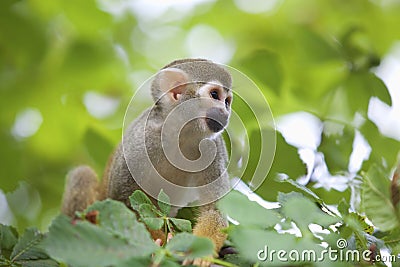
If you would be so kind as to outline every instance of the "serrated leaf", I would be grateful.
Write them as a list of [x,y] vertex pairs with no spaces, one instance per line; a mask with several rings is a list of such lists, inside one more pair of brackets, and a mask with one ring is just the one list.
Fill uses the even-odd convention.
[[13,249],[13,248],[16,244],[18,240],[18,233],[14,227],[1,224],[0,225],[0,255],[2,255],[6,258],[9,258]]
[[14,262],[22,260],[40,259],[44,259],[48,258],[45,252],[41,249],[36,246],[41,242],[42,238],[43,240],[43,235],[39,233],[37,229],[32,228],[28,228],[25,232],[20,238],[14,248],[10,258]]
[[191,222],[189,220],[174,218],[170,218],[170,219],[175,226],[175,227],[181,231],[186,232],[192,232]]
[[168,195],[161,189],[160,193],[159,194],[157,199],[158,201],[158,205],[162,213],[167,217],[170,211],[171,206],[170,205],[170,199]]
[[94,204],[87,208],[86,212],[89,212],[95,210],[99,212],[98,218],[98,222],[99,226],[105,229],[122,238],[126,239],[129,243],[134,244],[138,244],[138,243],[143,245],[147,244],[151,246],[153,242],[146,228],[142,223],[138,222],[134,213],[130,210],[121,202],[113,200],[108,199],[103,201],[94,203]]
[[390,193],[390,181],[388,178],[388,174],[382,168],[375,164],[374,164],[369,168],[368,172],[363,174],[364,182],[362,188],[362,201],[364,210],[369,219],[373,222],[373,224],[383,231],[389,231],[400,227],[399,214],[399,210],[392,205]]
[[139,211],[139,206],[142,204],[146,204],[153,205],[153,204],[146,194],[140,190],[137,190],[129,197],[131,206],[134,210]]
[[58,215],[54,220],[50,227],[48,235],[43,244],[50,256],[61,261],[74,266],[84,266],[88,267],[117,265],[133,257],[143,257],[148,256],[159,248],[153,242],[149,243],[145,240],[138,240],[135,244],[126,242],[126,240],[103,228],[85,221],[77,221],[73,224],[70,218],[63,215]]
[[263,228],[271,227],[280,221],[279,214],[274,211],[266,209],[261,206],[257,203],[249,200],[246,196],[236,191],[232,191],[221,199],[217,204],[218,208],[224,213],[228,215],[232,218],[237,221],[242,225],[250,225],[257,226]]
[[[199,258],[212,255],[214,251],[214,246],[211,240],[207,238],[203,237],[199,237],[192,234],[186,233],[179,233],[173,237],[166,245],[166,249],[173,253],[177,258],[184,259],[182,258],[188,259],[192,259]],[[186,254],[182,257],[182,253]]]
[[150,229],[155,230],[161,229],[161,228],[164,224],[164,219],[160,218],[143,218],[143,221]]
[[158,216],[158,215],[155,209],[154,205],[145,203],[144,204],[140,204],[139,209],[138,211],[142,219],[143,218],[157,218]]
[[16,264],[20,264],[24,266],[58,266],[58,263],[51,259],[49,257],[45,251],[40,247],[40,243],[43,239],[44,235],[40,233],[37,229],[33,228],[28,228],[20,238],[14,248],[10,257],[10,261]]

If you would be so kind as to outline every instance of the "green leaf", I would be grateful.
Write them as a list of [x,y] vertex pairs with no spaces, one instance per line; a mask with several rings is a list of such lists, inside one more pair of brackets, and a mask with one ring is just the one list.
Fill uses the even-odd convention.
[[371,235],[373,232],[374,228],[366,222],[366,217],[361,215],[357,213],[352,212],[350,213],[344,217],[344,221],[349,227],[355,231],[366,233]]
[[349,214],[349,211],[350,207],[346,200],[344,199],[342,199],[338,205],[338,210],[342,216],[343,217]]
[[192,225],[196,224],[196,215],[199,214],[199,207],[184,207],[179,209],[177,215],[174,217],[177,218],[188,220],[190,221]]
[[99,211],[98,220],[99,226],[121,238],[125,239],[131,244],[139,244],[143,246],[148,246],[152,248],[153,242],[146,228],[143,224],[138,222],[134,213],[130,210],[121,202],[113,200],[108,199],[103,201],[94,203],[94,204],[87,208],[86,212],[89,212],[95,210]]
[[154,205],[153,204],[146,194],[140,190],[137,190],[129,197],[131,205],[134,210],[139,211],[139,206],[146,203],[152,205]]
[[391,138],[382,135],[376,125],[372,121],[368,120],[360,127],[360,131],[364,137],[365,137],[372,149],[370,157],[368,161],[364,163],[363,169],[367,169],[374,163],[381,165],[386,166],[387,169],[391,169],[393,167],[397,164],[397,156],[400,150],[400,142]]
[[364,181],[362,187],[362,202],[364,211],[373,224],[383,231],[389,231],[400,227],[400,216],[398,208],[394,207],[391,201],[390,188],[390,181],[388,178],[388,173],[376,164],[374,164],[369,168],[368,172],[363,174]]
[[293,180],[288,178],[282,178],[284,179],[279,179],[280,182],[285,182],[290,184],[301,191],[305,194],[310,198],[316,202],[320,204],[324,204],[323,203],[322,199],[311,190],[305,186],[300,184]]
[[53,222],[50,227],[48,235],[43,244],[50,256],[61,261],[74,266],[84,266],[88,267],[117,265],[133,257],[141,257],[150,256],[158,247],[153,242],[149,244],[148,239],[141,240],[140,232],[136,241],[135,239],[135,244],[126,242],[126,240],[103,228],[85,221],[76,221],[73,223],[70,218],[60,214]]
[[373,47],[372,40],[371,36],[368,35],[364,27],[357,23],[357,24],[348,26],[343,36],[339,38],[339,42],[341,43],[342,47],[342,51],[347,61],[348,66],[350,71],[354,73],[370,71],[369,70],[373,67],[379,66],[380,60]]
[[18,239],[18,233],[14,227],[1,224],[0,225],[0,255],[4,256],[5,258],[9,258],[12,252],[13,248],[17,243]]
[[324,158],[330,172],[333,173],[339,173],[348,170],[348,166],[350,158],[353,149],[354,133],[355,135],[354,129],[348,127],[344,127],[341,131],[337,129],[332,133],[328,132],[330,131],[329,127],[342,127],[342,125],[338,126],[338,125],[329,124],[325,123],[321,143],[318,150],[324,153]]
[[143,218],[157,218],[158,216],[158,215],[154,206],[155,205],[145,203],[144,204],[140,204],[139,209],[138,211],[142,219]]
[[[39,233],[37,229],[32,228],[28,228],[25,232],[20,238],[14,248],[10,258],[13,262],[17,262],[35,260],[45,259],[49,259],[48,255],[47,255],[43,249],[38,246],[38,245],[44,238],[43,234]],[[52,266],[58,266],[54,261]]]
[[[296,236],[289,234],[280,234],[274,231],[251,228],[239,225],[237,226],[230,227],[229,232],[231,238],[235,246],[239,252],[239,256],[251,262],[260,264],[262,266],[291,266],[291,262],[297,265],[302,262],[306,262],[308,260],[302,261],[300,256],[297,261],[291,261],[289,254],[295,250],[301,255],[310,251],[315,251],[315,258],[317,258],[321,255],[323,249],[320,245],[320,243],[315,241],[312,235],[306,235],[301,238],[297,238]],[[277,252],[281,250],[286,252],[285,259],[281,260],[277,257]],[[314,262],[312,259],[308,262]]]
[[181,267],[182,265],[170,260],[165,260],[161,263],[160,267]]
[[278,197],[277,199],[280,204],[283,205],[290,199],[295,198],[301,198],[305,196],[299,192],[298,192],[293,191],[289,193],[285,193],[279,192]]
[[188,220],[184,219],[170,218],[170,219],[177,229],[184,232],[192,232],[191,222]]
[[45,236],[33,228],[28,228],[17,242],[18,235],[15,229],[9,226],[0,225],[0,265],[4,263],[4,266],[21,266],[19,265],[30,267],[52,267],[59,266],[59,264],[48,256],[46,252],[40,247],[40,243]]
[[5,265],[8,264],[8,260],[6,260],[1,254],[0,256],[0,263],[1,265]]
[[369,102],[371,97],[378,97],[382,101],[391,106],[391,98],[389,92],[383,82],[377,77],[372,73],[366,71],[364,72],[354,72],[350,74],[350,75],[343,85],[345,90],[347,94],[348,104],[353,114],[358,111],[363,115],[366,116],[368,111]]
[[283,173],[287,174],[290,178],[295,179],[302,175],[306,174],[306,167],[300,158],[298,152],[297,148],[287,143],[283,137],[281,133],[277,132],[277,136],[276,150],[275,154],[274,161],[270,170],[268,177],[276,177],[276,173]]
[[[296,241],[295,236],[288,234],[279,234],[274,231],[268,231],[260,229],[250,228],[239,225],[234,227],[229,230],[229,234],[235,246],[238,250],[240,255],[247,260],[254,263],[258,262],[259,263],[266,264],[259,260],[257,256],[260,250],[265,250],[265,246],[268,250],[275,250],[277,251],[282,249],[288,251],[291,249],[295,248]],[[277,261],[273,264],[280,264]],[[266,262],[270,261],[269,257]],[[265,255],[261,252],[261,256]]]
[[161,189],[160,193],[159,194],[157,200],[158,198],[158,205],[162,213],[167,217],[170,211],[171,206],[170,205],[170,199],[168,195]]
[[164,219],[160,218],[143,218],[143,221],[150,229],[155,230],[161,229],[164,224]]
[[118,267],[147,267],[152,265],[152,262],[150,257],[142,257],[144,258],[139,257],[135,257],[135,258],[128,259],[128,260],[123,262],[123,263],[118,264]]
[[241,255],[237,254],[226,254],[225,256],[224,254],[223,260],[226,262],[234,264],[236,266],[252,266],[252,265],[248,260],[244,259]]
[[298,226],[302,231],[308,231],[308,227],[310,223],[315,223],[322,226],[326,228],[331,225],[339,221],[339,219],[328,214],[322,211],[318,208],[316,204],[307,198],[298,194],[294,194],[290,195],[286,195],[287,197],[285,201],[281,203],[282,207],[282,213],[288,218],[292,219]]
[[385,243],[385,245],[389,247],[391,250],[391,254],[394,255],[398,255],[400,252],[400,228],[399,230],[398,228],[391,231],[385,233],[385,234],[382,238],[382,239]]
[[[192,259],[204,257],[213,255],[214,250],[214,246],[211,240],[207,238],[203,237],[199,237],[192,234],[186,233],[177,233],[167,244],[165,248],[175,255],[178,259]],[[181,256],[183,251],[184,257]]]
[[[275,201],[279,192],[287,192],[292,191],[287,186],[281,183],[276,181],[276,179],[279,175],[277,174],[286,174],[289,178],[295,179],[306,174],[306,166],[299,156],[297,148],[287,143],[281,133],[276,132],[276,149],[272,165],[267,175],[267,178],[265,182],[267,186],[262,186],[256,190],[256,193],[263,197],[265,199],[271,201]],[[256,165],[258,161],[250,162],[254,159],[249,158],[249,164],[254,164]],[[250,139],[254,138],[251,134]],[[254,144],[256,149],[258,145]],[[258,147],[260,147],[259,143]]]
[[24,267],[59,267],[60,265],[55,261],[51,259],[34,259],[30,260],[22,260],[17,262],[17,264],[21,264]]
[[242,225],[248,225],[255,226],[263,228],[272,227],[280,221],[279,214],[274,211],[266,209],[261,206],[257,203],[248,199],[245,195],[236,191],[232,191],[221,199],[219,201],[217,204],[218,208],[224,213],[228,215],[232,218],[237,221]]

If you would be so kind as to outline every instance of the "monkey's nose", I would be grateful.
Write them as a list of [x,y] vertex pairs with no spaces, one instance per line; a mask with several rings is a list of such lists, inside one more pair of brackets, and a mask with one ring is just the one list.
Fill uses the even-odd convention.
[[213,107],[208,110],[206,114],[206,122],[209,129],[214,132],[218,132],[222,130],[227,125],[229,116],[223,109]]

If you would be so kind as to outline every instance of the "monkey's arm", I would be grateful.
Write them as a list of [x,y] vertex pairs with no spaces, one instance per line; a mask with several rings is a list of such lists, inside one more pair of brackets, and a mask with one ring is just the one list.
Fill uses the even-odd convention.
[[216,210],[214,205],[212,204],[202,207],[201,207],[199,215],[197,219],[197,222],[193,230],[193,233],[198,236],[207,237],[211,239],[215,246],[215,250],[217,254],[221,249],[227,236],[226,234],[222,232],[222,229],[227,227],[228,225],[227,221],[218,210]]

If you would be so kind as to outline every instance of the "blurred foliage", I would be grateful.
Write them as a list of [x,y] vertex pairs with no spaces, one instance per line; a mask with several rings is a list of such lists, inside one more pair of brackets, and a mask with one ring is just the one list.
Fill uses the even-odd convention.
[[1,250],[0,261],[0,266],[40,266],[55,267],[60,265],[56,261],[50,258],[40,244],[44,238],[44,235],[34,228],[27,228],[23,235],[19,237],[16,229],[11,226],[0,225],[0,233],[1,241],[0,246]]
[[[11,211],[0,213],[1,219],[21,230],[33,224],[44,231],[58,212],[66,173],[74,166],[81,164],[91,165],[101,174],[108,156],[121,137],[124,114],[131,97],[140,84],[167,63],[177,58],[205,56],[201,46],[215,48],[217,54],[210,54],[248,75],[260,87],[276,117],[299,111],[311,112],[323,125],[320,143],[313,153],[321,153],[331,175],[353,177],[356,184],[347,184],[344,190],[331,190],[317,185],[322,184],[300,159],[297,148],[287,142],[281,133],[277,133],[276,157],[266,181],[256,192],[264,198],[273,201],[286,199],[279,213],[259,215],[264,221],[264,228],[256,224],[252,229],[241,226],[233,226],[227,230],[247,262],[255,259],[246,253],[257,247],[258,241],[251,247],[244,247],[238,240],[260,241],[282,238],[282,247],[287,248],[296,243],[294,237],[277,235],[269,229],[279,216],[290,219],[306,232],[304,224],[331,221],[312,206],[311,202],[333,204],[341,209],[342,237],[352,238],[365,249],[371,242],[372,233],[366,230],[363,212],[381,232],[375,233],[394,252],[399,253],[398,235],[398,203],[393,198],[396,186],[389,179],[397,162],[400,142],[383,135],[368,116],[369,100],[374,96],[391,107],[393,101],[385,85],[372,71],[400,36],[395,25],[400,25],[400,1],[328,0],[278,0],[273,10],[255,13],[249,13],[239,8],[238,1],[224,0],[199,2],[190,8],[185,4],[170,5],[166,2],[151,0],[157,9],[139,0],[131,1],[95,0],[79,1],[1,0],[0,5],[0,159],[0,187]],[[236,110],[244,120],[250,137],[250,161],[242,179],[250,181],[258,160],[257,150],[260,142],[258,124],[252,122],[254,115],[237,103]],[[350,173],[348,165],[357,133],[362,135],[372,149],[369,157],[355,173]],[[189,40],[200,27],[221,36],[222,48],[218,47],[211,35],[203,35],[200,44]],[[304,203],[308,217],[302,220],[292,202]],[[11,253],[18,236],[11,227],[6,234],[13,239],[7,245]],[[237,212],[237,220],[252,224],[252,219]],[[303,245],[317,243],[314,236],[306,235]],[[303,192],[309,199],[293,195],[283,195],[292,191]],[[231,200],[221,206],[229,213],[235,200]],[[283,175],[292,179],[288,184],[278,180]],[[337,129],[333,133],[326,127],[333,123]],[[101,100],[90,104],[93,94]],[[360,205],[355,201],[361,189]],[[258,208],[248,207],[256,216]],[[293,180],[306,177],[301,184]],[[35,229],[27,233],[35,236]],[[329,245],[333,240],[325,240]]]
[[[178,233],[173,230],[172,224],[179,230],[191,231],[190,222],[182,219],[167,218],[170,207],[169,198],[162,190],[158,197],[158,207],[156,207],[142,191],[137,190],[130,197],[131,204],[141,217],[137,219],[135,213],[120,202],[109,199],[93,204],[76,219],[69,218],[64,215],[60,215],[54,219],[47,236],[42,245],[53,258],[73,266],[149,266],[152,261],[154,265],[171,264],[178,267],[177,261],[188,260],[213,255],[213,244],[209,239],[195,236],[186,232]],[[157,246],[153,241],[147,229],[159,230],[163,225],[165,220],[165,237],[169,234],[174,236],[167,242],[163,240],[163,246]],[[162,221],[160,227],[155,227],[157,219]],[[87,257],[89,252],[92,257]]]

